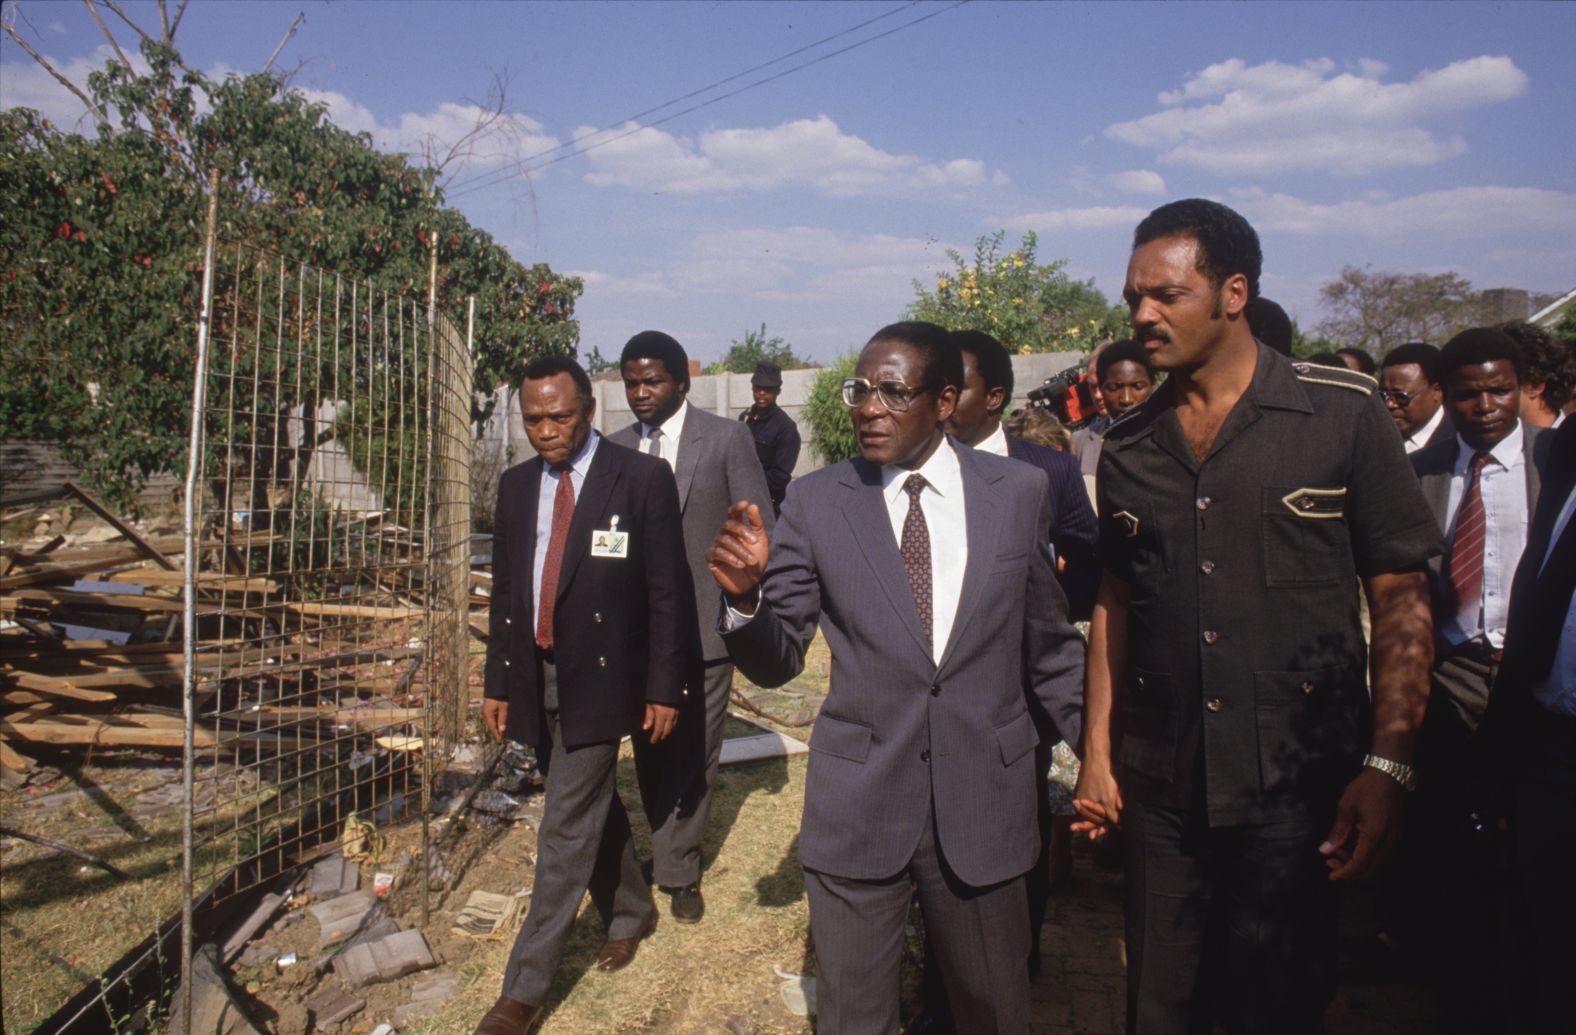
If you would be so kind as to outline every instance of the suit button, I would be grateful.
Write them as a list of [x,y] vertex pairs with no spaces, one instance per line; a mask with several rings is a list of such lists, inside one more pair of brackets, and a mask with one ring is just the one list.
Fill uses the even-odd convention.
[[1305,694],[1309,694],[1313,692],[1315,685],[1312,681],[1305,681],[1300,684],[1300,690]]
[[593,621],[596,623],[603,623],[603,617],[600,612],[593,612]]
[[1205,630],[1202,634],[1202,640],[1207,645],[1213,645],[1218,641],[1219,635],[1217,631],[1213,630]]
[[932,684],[929,689],[930,695],[934,697],[939,696],[942,691],[940,684]]
[[504,662],[505,667],[510,667],[511,663],[510,659],[505,658],[503,664]]
[[1213,713],[1217,713],[1221,711],[1223,707],[1223,700],[1217,697],[1212,697],[1207,700],[1205,705],[1208,710]]
[[1215,562],[1208,560],[1204,560],[1200,565],[1200,570],[1205,576],[1212,574],[1215,569]]
[[597,660],[599,667],[606,667],[607,662],[605,656],[599,656]]
[[1195,503],[1196,507],[1199,511],[1205,511],[1209,509],[1212,504],[1211,498],[1207,496],[1203,496],[1196,499]]
[[930,761],[930,753],[927,749],[920,752],[920,761],[927,763]]
[[505,625],[512,625],[512,618],[506,616],[505,621]]

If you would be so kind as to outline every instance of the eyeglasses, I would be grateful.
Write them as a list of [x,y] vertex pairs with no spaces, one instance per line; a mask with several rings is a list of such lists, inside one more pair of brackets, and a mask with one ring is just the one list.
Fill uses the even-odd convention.
[[922,387],[912,387],[895,380],[884,380],[874,383],[862,378],[848,378],[842,382],[842,399],[849,408],[857,408],[863,405],[874,391],[883,406],[893,412],[902,412],[907,410],[912,400],[926,390]]
[[1398,389],[1380,389],[1379,393],[1383,401],[1403,408],[1419,395],[1421,391],[1408,392]]

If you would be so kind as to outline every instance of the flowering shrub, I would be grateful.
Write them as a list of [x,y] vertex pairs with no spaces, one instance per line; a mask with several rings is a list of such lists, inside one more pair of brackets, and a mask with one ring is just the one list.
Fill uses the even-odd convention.
[[947,253],[954,268],[938,272],[933,287],[915,280],[916,300],[907,307],[907,318],[931,321],[955,330],[976,329],[992,334],[1013,353],[1088,351],[1102,341],[1126,334],[1127,310],[1111,306],[1091,281],[1074,281],[1066,275],[1064,258],[1042,265],[1036,259],[1037,237],[1033,231],[1025,233],[1017,249],[1003,252],[1004,230],[978,238],[972,263],[950,248]]

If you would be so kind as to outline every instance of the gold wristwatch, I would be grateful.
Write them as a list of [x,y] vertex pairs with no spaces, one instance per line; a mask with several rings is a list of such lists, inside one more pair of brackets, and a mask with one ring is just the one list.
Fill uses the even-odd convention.
[[1363,765],[1377,770],[1389,776],[1397,781],[1405,791],[1413,791],[1417,784],[1417,776],[1413,766],[1401,763],[1368,753],[1363,760]]

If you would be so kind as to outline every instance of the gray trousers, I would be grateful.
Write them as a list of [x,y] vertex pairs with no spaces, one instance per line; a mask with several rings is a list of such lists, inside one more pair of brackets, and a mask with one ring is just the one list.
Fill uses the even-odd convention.
[[891,1035],[899,1029],[899,970],[907,914],[916,890],[924,919],[929,949],[928,965],[939,969],[958,1031],[975,1035],[1026,1035],[1029,1030],[1029,1008],[1027,894],[1023,877],[987,887],[966,886],[948,867],[935,840],[933,818],[906,869],[887,879],[868,882],[805,870],[816,962],[819,1035]]
[[702,846],[718,769],[724,723],[733,681],[734,665],[724,662],[707,664],[704,675],[704,709],[687,710],[681,715],[679,726],[669,741],[654,748],[645,745],[639,758],[642,796],[652,828],[652,876],[657,885],[670,888],[682,887],[699,881],[702,862]]
[[559,743],[556,667],[544,663],[543,684],[547,710],[546,739],[536,752],[545,781],[544,813],[538,831],[537,863],[529,910],[506,967],[502,994],[526,1004],[543,1005],[585,893],[589,890],[593,904],[606,924],[608,940],[638,937],[656,918],[652,897],[635,856],[628,817],[615,788],[618,743],[596,744],[566,750]]

